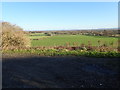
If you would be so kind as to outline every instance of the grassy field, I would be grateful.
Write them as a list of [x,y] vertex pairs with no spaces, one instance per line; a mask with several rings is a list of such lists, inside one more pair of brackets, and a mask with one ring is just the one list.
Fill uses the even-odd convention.
[[[111,46],[113,45],[114,47],[118,47],[118,38],[111,37],[97,36],[92,36],[78,35],[59,35],[55,36],[30,36],[30,38],[38,39],[40,38],[44,38],[41,40],[32,40],[31,42],[33,47],[34,46],[63,46],[67,44],[65,43],[69,43],[70,46],[74,46],[74,45],[78,46],[76,45],[80,46],[80,44],[85,44],[86,46],[89,42],[90,44],[91,42],[92,46],[98,46],[100,44],[105,44],[109,46],[111,45]],[[100,43],[97,42],[100,41]],[[111,44],[112,43],[114,44]]]
[[49,37],[51,36],[31,36],[28,38],[33,39],[40,39]]
[[10,48],[7,50],[3,50],[3,54],[13,55],[16,56],[16,54],[21,55],[31,55],[48,56],[82,56],[99,57],[120,57],[120,54],[118,48],[118,38],[112,37],[99,36],[95,36],[77,35],[60,35],[48,36],[41,34],[37,34],[39,33],[31,35],[29,35],[29,37],[31,40],[31,47],[24,47],[14,48]]
[[[118,49],[118,38],[112,37],[99,36],[95,36],[77,35],[61,35],[47,36],[44,34],[40,34],[36,33],[38,34],[30,34],[29,37],[31,40],[31,47],[13,48],[9,48],[9,50],[5,50],[4,49],[3,54],[7,54],[16,56],[16,54],[20,55],[31,55],[48,56],[82,56],[99,57],[120,57],[120,54]],[[84,47],[83,45],[84,43]]]

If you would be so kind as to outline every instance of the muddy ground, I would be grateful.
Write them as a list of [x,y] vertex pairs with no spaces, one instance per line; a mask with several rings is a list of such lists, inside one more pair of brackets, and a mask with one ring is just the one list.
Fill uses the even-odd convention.
[[81,57],[40,57],[34,56],[36,57],[14,57],[10,58],[6,57],[3,57],[2,64],[2,84],[3,88],[119,88],[119,66],[120,60],[119,62],[118,58],[101,58]]

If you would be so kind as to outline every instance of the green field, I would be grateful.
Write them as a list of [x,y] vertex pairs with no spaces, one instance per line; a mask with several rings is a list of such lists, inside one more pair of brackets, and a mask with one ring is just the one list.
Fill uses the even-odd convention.
[[50,37],[48,36],[31,36],[28,38],[33,39],[38,39]]
[[[117,51],[118,45],[118,38],[116,37],[111,37],[99,36],[95,36],[77,35],[62,35],[46,36],[46,34],[43,34],[36,33],[32,34],[31,36],[31,34],[27,36],[31,39],[31,47],[24,47],[14,48],[10,48],[7,50],[3,50],[2,53],[5,54],[16,56],[17,55],[31,55],[48,56],[82,56],[99,57],[120,57],[120,54],[118,50]],[[63,46],[63,48],[62,48],[58,46]],[[82,46],[83,44],[87,46]],[[92,46],[96,46],[97,47],[92,47]],[[71,47],[71,46],[75,46],[73,47]],[[57,46],[59,47],[54,47]],[[90,44],[91,42],[91,46]]]
[[31,40],[32,47],[33,46],[63,46],[67,44],[65,43],[70,43],[70,46],[76,45],[77,47],[77,45],[80,46],[82,44],[88,45],[88,41],[89,42],[93,45],[91,46],[97,46],[99,45],[98,40],[100,41],[100,44],[105,44],[109,46],[111,45],[112,46],[111,44],[112,42],[114,47],[118,47],[118,38],[112,37],[97,36],[92,36],[78,35],[57,35],[55,36],[28,36],[31,38],[37,39],[42,38],[44,39],[38,40]]

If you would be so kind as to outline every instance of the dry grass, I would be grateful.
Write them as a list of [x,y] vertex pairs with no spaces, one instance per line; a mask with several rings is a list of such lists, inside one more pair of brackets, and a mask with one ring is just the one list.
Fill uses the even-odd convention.
[[2,25],[2,30],[1,31],[3,32],[0,33],[2,36],[2,41],[1,46],[3,49],[7,49],[11,47],[26,47],[30,46],[30,39],[28,38],[27,37],[22,29],[23,28],[18,27],[20,26],[13,25],[7,22],[0,22],[1,24],[0,28]]

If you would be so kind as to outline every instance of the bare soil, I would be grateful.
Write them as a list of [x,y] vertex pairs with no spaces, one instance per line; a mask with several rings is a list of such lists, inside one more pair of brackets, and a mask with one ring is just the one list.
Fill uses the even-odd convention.
[[2,84],[3,88],[119,88],[119,66],[120,60],[119,62],[118,58],[102,58],[82,57],[42,57],[38,56],[20,57],[10,57],[12,58],[6,57],[4,55],[2,62]]

